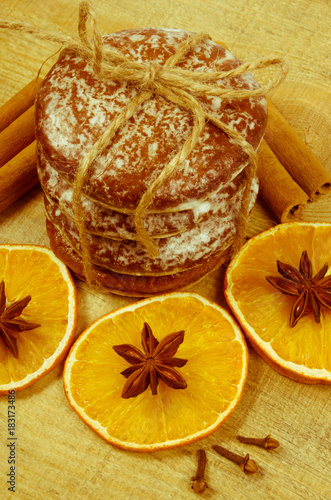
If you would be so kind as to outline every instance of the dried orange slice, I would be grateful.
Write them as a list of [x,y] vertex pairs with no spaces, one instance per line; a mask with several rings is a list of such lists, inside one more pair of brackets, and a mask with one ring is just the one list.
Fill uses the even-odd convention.
[[77,321],[77,304],[75,288],[70,274],[66,267],[53,253],[50,249],[41,246],[23,245],[4,245],[0,246],[0,394],[10,390],[20,390],[30,385],[55,367],[66,354],[72,343]]
[[295,301],[300,299],[295,314],[302,312],[303,300],[298,296],[282,293],[265,278],[270,276],[282,278],[281,272],[287,276],[285,280],[285,289],[297,294],[296,289],[304,291],[300,276],[290,268],[289,274],[293,278],[288,280],[288,272],[284,272],[289,265],[297,270],[301,267],[302,274],[309,273],[306,264],[299,261],[307,254],[312,264],[311,278],[306,281],[309,289],[312,285],[312,277],[324,274],[321,284],[329,288],[331,281],[331,224],[323,223],[294,222],[276,226],[250,239],[242,248],[227,269],[225,280],[225,296],[230,307],[245,333],[254,350],[279,373],[297,381],[305,383],[331,383],[331,309],[326,306],[331,303],[331,290],[318,288],[325,305],[321,304],[315,318],[313,307],[307,302],[305,313],[294,326],[290,327],[290,317]]
[[[67,358],[64,371],[64,387],[69,403],[86,424],[107,441],[121,448],[145,452],[185,445],[202,438],[216,430],[235,408],[241,397],[247,372],[247,347],[240,329],[229,314],[219,306],[196,294],[183,292],[157,296],[137,302],[108,314],[95,321],[77,340]],[[153,395],[150,387],[134,397],[123,398],[121,394],[127,379],[120,373],[133,366],[113,349],[114,345],[131,344],[142,351],[141,334],[146,322],[159,343],[160,365],[165,357],[175,353],[177,370],[187,383],[187,388],[176,389],[167,385],[162,378],[158,380],[157,393]],[[164,345],[161,340],[175,332],[180,333],[169,337],[169,342]],[[188,360],[185,365],[177,358]],[[184,330],[184,340],[178,339]],[[134,357],[135,350],[128,353]],[[166,369],[166,378],[171,375]],[[150,335],[145,328],[145,336]]]

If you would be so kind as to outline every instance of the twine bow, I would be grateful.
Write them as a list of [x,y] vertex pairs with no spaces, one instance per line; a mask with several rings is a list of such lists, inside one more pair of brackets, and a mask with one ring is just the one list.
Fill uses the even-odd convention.
[[[137,94],[112,121],[97,141],[82,159],[78,167],[73,187],[73,201],[76,225],[79,232],[85,274],[88,282],[93,286],[93,276],[88,245],[81,197],[93,163],[96,158],[109,144],[119,128],[131,118],[142,103],[156,94],[189,111],[193,118],[193,127],[181,150],[177,152],[143,195],[134,212],[134,219],[137,236],[152,258],[158,256],[158,250],[143,224],[143,217],[156,191],[184,160],[190,155],[203,131],[207,119],[229,136],[245,152],[249,159],[249,165],[246,169],[247,183],[239,221],[237,243],[242,241],[246,224],[250,187],[257,168],[257,158],[254,149],[237,131],[204,110],[198,98],[200,96],[219,96],[225,99],[243,99],[262,96],[275,87],[286,77],[287,67],[284,60],[274,56],[261,58],[251,63],[247,63],[229,71],[201,72],[186,70],[177,66],[194,47],[211,37],[206,34],[196,34],[183,41],[172,56],[161,66],[152,62],[148,64],[134,61],[107,47],[103,43],[94,9],[89,1],[83,0],[80,5],[78,31],[79,39],[44,31],[24,23],[0,21],[0,27],[26,32],[43,39],[60,43],[64,50],[77,54],[91,62],[94,72],[99,79],[128,82],[136,88]],[[279,74],[262,87],[252,90],[224,88],[217,86],[214,81],[235,76],[252,70],[265,68],[272,65],[280,65]],[[88,23],[92,29],[92,38],[88,33]]]

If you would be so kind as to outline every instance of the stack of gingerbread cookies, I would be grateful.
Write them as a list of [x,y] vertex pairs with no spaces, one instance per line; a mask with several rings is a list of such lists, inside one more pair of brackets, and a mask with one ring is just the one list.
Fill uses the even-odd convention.
[[[62,55],[46,77],[39,91],[36,103],[36,130],[39,178],[44,191],[48,233],[52,249],[79,278],[85,279],[86,264],[102,288],[118,294],[141,297],[180,289],[197,281],[225,261],[236,238],[239,217],[247,188],[247,156],[238,145],[214,124],[208,121],[193,151],[158,188],[144,213],[143,224],[157,251],[157,256],[151,256],[136,230],[134,215],[142,196],[183,145],[192,129],[193,121],[191,112],[158,95],[153,95],[139,106],[134,113],[117,132],[108,145],[94,160],[81,194],[81,199],[89,258],[88,263],[84,262],[74,206],[73,193],[76,172],[81,161],[109,124],[140,90],[126,83],[97,78],[89,61],[78,55],[69,52]],[[192,34],[183,31],[146,28],[119,32],[104,37],[104,44],[134,60],[162,65],[174,53],[181,42]],[[256,150],[263,136],[267,118],[266,100],[262,97],[226,100],[213,96],[202,96],[201,103],[208,113],[237,130]],[[189,52],[179,67],[193,71],[223,71],[237,67],[241,63],[231,53],[210,40],[205,40]],[[250,73],[222,79],[218,84],[225,88],[254,89],[259,87]],[[256,198],[258,188],[255,179],[250,187],[251,207]]]

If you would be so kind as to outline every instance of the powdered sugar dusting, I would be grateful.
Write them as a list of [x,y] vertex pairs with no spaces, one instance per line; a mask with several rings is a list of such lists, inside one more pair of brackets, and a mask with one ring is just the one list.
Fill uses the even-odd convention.
[[[216,193],[212,193],[207,199],[201,201],[192,209],[188,209],[178,212],[171,212],[146,214],[144,218],[144,226],[150,235],[157,237],[167,236],[188,230],[194,226],[218,211],[225,212],[229,202],[242,184],[242,180],[239,175],[237,178],[220,188]],[[115,239],[136,239],[136,234],[133,216],[128,215],[100,206],[92,200],[83,195],[82,201],[86,226],[88,231]],[[70,219],[74,220],[74,215],[72,195],[72,188],[44,158],[40,156],[38,171],[41,184],[46,195],[46,207],[53,203]]]
[[[236,220],[242,192],[238,192],[228,205],[224,214],[220,210],[192,229],[183,233],[167,238],[155,240],[161,256],[151,260],[141,242],[133,241],[118,241],[88,234],[88,241],[92,258],[94,263],[108,269],[127,274],[145,275],[154,274],[170,274],[186,269],[198,264],[200,260],[221,252],[231,244],[236,234]],[[79,252],[80,248],[78,233],[73,222],[66,218],[63,214],[59,217],[54,216],[54,207],[50,206],[47,213],[51,221],[69,240],[75,250]]]
[[[97,81],[89,64],[77,56],[66,55],[55,65],[42,85],[36,105],[36,129],[37,141],[43,144],[46,155],[58,169],[72,179],[80,159],[89,150],[111,121],[136,94],[136,90],[125,83]],[[87,190],[92,198],[121,209],[134,209],[147,188],[182,146],[192,129],[192,119],[190,113],[163,98],[154,96],[140,107],[132,118],[118,131],[111,144],[93,164]],[[186,204],[193,204],[216,191],[222,183],[226,183],[235,178],[246,163],[246,156],[226,136],[211,123],[207,123],[204,131],[194,151],[157,192],[149,209],[153,210],[178,209]],[[145,28],[120,32],[104,37],[108,45],[139,62],[153,61],[162,64],[173,54],[177,45],[190,34],[181,30],[166,30]],[[202,104],[208,112],[236,128],[255,148],[260,142],[266,122],[265,99],[247,99],[243,102],[233,101],[225,102],[220,98],[211,96],[202,100]],[[196,71],[225,70],[238,66],[240,62],[229,52],[209,40],[194,49],[179,66]],[[257,88],[256,84],[251,74],[225,80],[219,84],[238,88]]]
[[[154,240],[161,255],[154,259],[150,258],[140,242],[127,240],[119,241],[103,237],[87,234],[88,242],[93,263],[107,269],[125,273],[138,275],[169,274],[184,270],[199,264],[201,260],[220,253],[230,246],[236,235],[236,226],[245,187],[241,187],[228,203],[224,204],[205,220],[185,232],[171,237]],[[74,249],[79,253],[80,249],[79,237],[74,223],[63,215],[57,216],[57,206],[50,203],[46,205],[48,217],[61,233],[66,235]],[[255,181],[251,191],[250,202],[253,206],[257,193],[257,182]]]

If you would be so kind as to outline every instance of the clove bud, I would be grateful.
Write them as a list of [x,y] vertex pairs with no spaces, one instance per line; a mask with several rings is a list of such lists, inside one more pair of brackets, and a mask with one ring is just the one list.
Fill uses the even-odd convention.
[[198,453],[198,465],[196,474],[192,479],[193,483],[192,484],[192,489],[197,493],[203,493],[208,486],[204,477],[205,473],[206,461],[207,461],[206,457],[206,453],[204,449],[199,449],[197,453]]
[[269,435],[264,438],[260,439],[261,438],[248,438],[250,437],[237,436],[237,439],[241,442],[246,444],[250,444],[254,445],[270,450],[276,449],[279,445],[279,442],[275,439],[270,436],[272,435]]
[[240,467],[246,475],[255,474],[258,470],[258,466],[254,460],[250,459],[249,454],[244,455],[246,456],[241,456],[228,450],[227,449],[217,445],[214,445],[213,448],[217,453],[233,462],[234,463],[240,466]]

